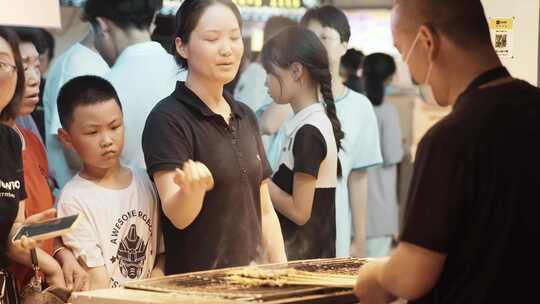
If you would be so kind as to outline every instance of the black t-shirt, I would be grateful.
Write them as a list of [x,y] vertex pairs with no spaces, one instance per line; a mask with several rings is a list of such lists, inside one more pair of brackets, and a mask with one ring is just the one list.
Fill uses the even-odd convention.
[[[278,216],[281,226],[288,260],[314,259],[321,258],[332,258],[336,256],[335,251],[336,230],[335,215],[335,188],[316,188],[315,191],[310,219],[301,227],[285,216],[278,212]],[[317,178],[321,164],[326,157],[327,147],[323,136],[317,128],[311,125],[304,125],[298,131],[294,139],[292,152],[295,158],[293,171],[282,163],[272,179],[275,184],[289,195],[293,195],[294,173],[298,172],[307,174]]]
[[143,134],[143,148],[147,167],[150,175],[160,171],[169,171],[182,166],[185,161],[190,159],[204,163],[214,176],[215,188],[206,194],[201,212],[192,224],[182,231],[178,229],[163,215],[163,229],[167,254],[166,265],[166,274],[173,274],[227,267],[247,265],[261,255],[261,213],[260,190],[261,183],[271,176],[271,169],[266,158],[254,113],[245,105],[235,101],[229,96],[224,95],[231,107],[231,118],[228,126],[223,118],[210,110],[183,82],[179,82],[174,93],[160,102],[149,115]]
[[6,253],[8,238],[11,228],[16,217],[20,201],[26,199],[26,194],[24,188],[24,179],[21,150],[22,146],[19,136],[13,129],[0,123],[0,268],[5,268],[8,264]]
[[515,80],[501,85],[481,89],[473,88],[460,96],[452,112],[429,131],[420,143],[415,162],[415,169],[409,195],[404,228],[400,240],[448,255],[442,273],[436,285],[430,292],[414,303],[532,303],[537,299],[535,278],[538,274],[536,242],[540,234],[538,197],[540,186],[540,163],[536,160],[540,155],[540,90],[522,81]]

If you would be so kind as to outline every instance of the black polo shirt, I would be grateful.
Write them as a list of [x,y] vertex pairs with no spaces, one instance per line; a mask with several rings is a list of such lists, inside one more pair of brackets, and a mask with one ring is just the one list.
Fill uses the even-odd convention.
[[24,185],[24,179],[21,150],[22,146],[19,136],[14,130],[7,126],[0,123],[0,268],[5,268],[9,264],[6,253],[8,238],[10,232],[18,211],[20,201],[26,199],[26,195]]
[[143,148],[147,167],[151,176],[158,171],[169,171],[182,166],[184,162],[190,159],[204,163],[212,173],[215,183],[215,188],[207,193],[200,213],[193,223],[183,230],[176,229],[166,216],[162,216],[167,257],[166,262],[166,274],[172,274],[226,267],[247,265],[258,257],[261,246],[261,215],[260,186],[263,181],[271,176],[271,169],[266,158],[254,113],[245,105],[235,101],[228,95],[224,95],[231,108],[231,118],[228,126],[223,117],[212,112],[183,82],[178,82],[175,92],[157,104],[149,116],[143,134]]
[[401,240],[447,255],[441,276],[431,292],[415,303],[534,303],[537,299],[536,283],[539,269],[536,243],[540,235],[539,217],[540,163],[537,159],[540,155],[540,89],[518,80],[481,88],[481,84],[508,75],[505,69],[497,69],[481,75],[458,100],[452,112],[429,131],[420,143],[416,158],[414,174],[410,190],[404,228]]

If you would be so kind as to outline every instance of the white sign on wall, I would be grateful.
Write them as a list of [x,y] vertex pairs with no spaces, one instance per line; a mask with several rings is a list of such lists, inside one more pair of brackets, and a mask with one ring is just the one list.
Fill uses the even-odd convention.
[[0,0],[0,25],[21,26],[41,27],[52,28],[61,28],[60,15],[60,8],[58,0]]

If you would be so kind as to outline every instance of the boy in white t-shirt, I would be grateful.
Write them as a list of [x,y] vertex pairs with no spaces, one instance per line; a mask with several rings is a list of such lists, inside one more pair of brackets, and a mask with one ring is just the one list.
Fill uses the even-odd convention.
[[156,258],[163,253],[159,223],[159,208],[157,195],[151,181],[143,170],[135,170],[122,166],[119,159],[123,148],[124,138],[123,115],[121,105],[113,86],[105,79],[95,76],[81,76],[71,80],[64,85],[60,92],[58,100],[58,110],[63,130],[59,130],[60,139],[67,147],[76,150],[83,163],[82,170],[67,183],[60,195],[57,209],[60,216],[64,216],[79,213],[84,215],[73,231],[63,237],[64,244],[70,248],[89,273],[91,280],[91,289],[116,287],[126,282],[163,274],[163,259]]

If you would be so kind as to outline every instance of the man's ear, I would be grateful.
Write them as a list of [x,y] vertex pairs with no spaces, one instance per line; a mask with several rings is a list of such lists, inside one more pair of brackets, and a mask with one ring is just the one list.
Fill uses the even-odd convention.
[[97,33],[98,34],[100,35],[109,34],[111,30],[111,25],[110,27],[109,21],[102,17],[96,17]]
[[183,58],[187,60],[189,56],[189,52],[187,50],[186,45],[182,40],[180,37],[176,37],[175,40],[176,52]]
[[75,150],[74,146],[73,146],[70,134],[64,129],[63,128],[59,128],[58,131],[58,137],[60,141],[66,149],[73,150]]
[[433,28],[428,25],[421,25],[419,29],[420,40],[418,44],[422,44],[426,51],[428,55],[429,61],[434,61],[437,57],[439,52],[440,44],[440,38],[438,34],[433,30]]

